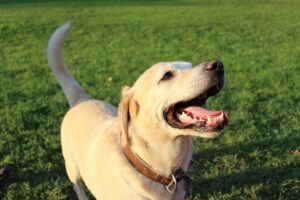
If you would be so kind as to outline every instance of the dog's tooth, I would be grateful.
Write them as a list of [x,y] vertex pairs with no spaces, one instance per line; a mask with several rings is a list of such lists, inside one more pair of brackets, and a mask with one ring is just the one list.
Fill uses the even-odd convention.
[[224,113],[222,112],[219,118],[220,119],[222,120],[224,117]]
[[216,119],[217,122],[222,122],[224,118],[224,113],[222,112]]
[[183,113],[177,113],[178,118],[179,117],[182,117],[183,115]]
[[177,114],[179,115],[177,116],[179,120],[183,120],[181,119],[183,118],[181,114]]
[[191,115],[185,112],[181,112],[183,113],[177,113],[177,116],[179,120],[184,121],[188,121],[195,122],[196,119],[191,116]]
[[216,119],[219,119],[217,120],[222,119],[223,119],[223,111],[219,116],[218,115]]
[[182,114],[178,114],[179,120],[186,120],[187,118],[187,114],[184,112],[180,113]]
[[182,113],[177,113],[177,116],[180,117],[184,114]]
[[213,123],[213,119],[208,115],[207,116],[207,122],[208,124],[212,124]]

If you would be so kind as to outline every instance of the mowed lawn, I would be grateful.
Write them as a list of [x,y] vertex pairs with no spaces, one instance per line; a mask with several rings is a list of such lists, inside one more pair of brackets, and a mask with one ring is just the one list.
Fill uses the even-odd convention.
[[19,3],[15,4],[1,1],[0,6],[0,164],[9,164],[15,169],[9,178],[0,183],[0,199],[18,200],[23,199],[74,199],[75,195],[71,184],[67,178],[61,151],[59,131],[63,115],[68,110],[67,102],[53,75],[49,70],[45,54],[48,40],[54,30],[67,21],[72,20],[72,29],[65,45],[64,52],[67,64],[75,77],[92,97],[103,99],[117,105],[120,99],[120,90],[123,85],[132,85],[138,76],[151,65],[160,61],[185,60],[197,64],[213,58],[220,58],[225,65],[227,80],[225,88],[219,95],[208,100],[207,106],[212,109],[225,109],[229,114],[230,121],[222,136],[212,140],[199,138],[195,140],[195,163],[193,167],[194,191],[186,198],[191,200],[208,199],[282,199],[293,200],[300,199],[300,156],[296,152],[300,148],[300,1],[293,0],[281,1],[217,1],[202,0],[190,2],[153,1],[124,3],[105,3],[101,2],[79,3],[64,2],[58,3]]

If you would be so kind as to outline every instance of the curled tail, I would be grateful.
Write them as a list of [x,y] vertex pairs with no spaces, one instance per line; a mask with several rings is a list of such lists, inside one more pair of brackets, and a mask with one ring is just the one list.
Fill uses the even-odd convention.
[[65,39],[68,34],[70,27],[70,21],[56,30],[49,41],[47,51],[47,56],[49,65],[55,76],[58,82],[62,88],[70,106],[71,107],[78,103],[83,101],[89,99],[89,97],[86,93],[80,86],[70,73],[65,64],[62,51],[63,43]]

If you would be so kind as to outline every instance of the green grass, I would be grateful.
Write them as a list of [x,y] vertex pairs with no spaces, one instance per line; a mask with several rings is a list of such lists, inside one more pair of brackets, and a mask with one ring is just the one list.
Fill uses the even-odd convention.
[[63,94],[48,67],[45,53],[48,40],[54,30],[68,20],[72,20],[72,30],[65,44],[65,57],[69,67],[75,77],[91,96],[108,101],[116,105],[119,101],[121,87],[126,84],[131,85],[142,72],[154,63],[165,60],[187,60],[196,64],[212,58],[220,58],[225,65],[227,76],[227,84],[222,93],[207,102],[208,107],[218,109],[222,108],[229,112],[230,122],[223,135],[213,140],[197,139],[195,147],[195,163],[193,169],[194,191],[187,199],[300,199],[300,157],[290,152],[300,148],[300,8],[300,2],[292,0],[286,1],[216,1],[183,1],[182,6],[178,0],[174,5],[167,1],[157,1],[153,4],[149,1],[124,3],[120,6],[116,3],[107,3],[92,1],[88,3],[72,3],[65,1],[59,4],[51,3],[35,4],[36,1],[14,1],[25,4],[14,4],[8,1],[1,1],[0,12],[0,164],[11,164],[14,168],[12,175],[6,180],[0,183],[0,199],[71,199],[75,197],[72,187],[66,176],[60,144],[59,130],[61,121],[68,106]]

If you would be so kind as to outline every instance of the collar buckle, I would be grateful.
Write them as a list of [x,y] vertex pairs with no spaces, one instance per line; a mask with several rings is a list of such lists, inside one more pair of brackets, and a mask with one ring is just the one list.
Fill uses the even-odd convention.
[[168,192],[173,193],[174,193],[175,189],[176,191],[177,185],[177,181],[174,175],[172,174],[171,176],[172,180],[169,184],[165,186]]

